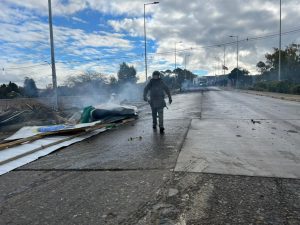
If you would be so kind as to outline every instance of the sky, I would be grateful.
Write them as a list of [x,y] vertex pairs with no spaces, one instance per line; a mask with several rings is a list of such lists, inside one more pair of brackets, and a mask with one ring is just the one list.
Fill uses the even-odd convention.
[[[148,77],[155,70],[175,69],[175,45],[176,47],[176,65],[181,68],[185,68],[199,75],[208,75],[223,74],[221,68],[224,63],[224,49],[225,51],[225,64],[229,71],[236,67],[237,35],[239,40],[239,67],[249,70],[252,75],[257,74],[256,65],[258,61],[265,61],[264,54],[272,52],[274,47],[279,47],[279,0],[160,0],[158,4],[150,4],[145,6],[146,12],[146,21],[148,68]],[[87,71],[99,72],[108,76],[116,76],[121,63],[125,62],[136,67],[139,82],[145,82],[144,47],[144,4],[152,1],[133,0],[52,0],[53,27],[57,78],[59,86],[66,84],[68,77],[82,74]],[[1,0],[0,13],[0,83],[7,83],[11,81],[21,85],[26,77],[34,78],[39,88],[44,88],[52,82],[50,62],[51,58],[49,36],[48,13],[48,0]],[[300,43],[300,0],[282,0],[282,49],[292,43]]]

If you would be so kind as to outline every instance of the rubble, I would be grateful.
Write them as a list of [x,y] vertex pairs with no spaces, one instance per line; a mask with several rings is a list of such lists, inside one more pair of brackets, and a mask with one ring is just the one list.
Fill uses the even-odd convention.
[[32,105],[26,104],[26,108],[11,108],[4,111],[0,112],[0,130],[16,130],[24,126],[34,125],[53,124],[58,124],[67,122],[67,114],[62,111],[55,111],[51,108],[41,104]]
[[[48,154],[58,149],[83,140],[97,134],[135,120],[137,117],[137,108],[133,106],[124,106],[113,104],[115,105],[93,107],[93,106],[86,107],[81,113],[76,112],[68,119],[62,117],[56,112],[45,107],[42,107],[36,112],[34,107],[27,107],[31,110],[11,113],[7,112],[2,115],[0,124],[5,124],[6,122],[24,124],[22,121],[31,119],[30,115],[36,118],[42,118],[45,116],[49,119],[54,119],[55,122],[46,126],[27,126],[23,127],[13,135],[5,139],[0,145],[0,175]],[[55,123],[62,121],[64,123],[57,124]],[[140,141],[143,137],[137,137]],[[19,116],[23,114],[23,118]],[[24,112],[28,113],[26,116]],[[137,138],[131,138],[133,140]]]

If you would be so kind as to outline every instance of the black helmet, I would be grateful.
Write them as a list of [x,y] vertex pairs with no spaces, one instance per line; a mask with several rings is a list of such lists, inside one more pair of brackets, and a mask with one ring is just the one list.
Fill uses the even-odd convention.
[[155,71],[152,73],[152,77],[155,76],[161,77],[160,76],[160,72],[159,71]]

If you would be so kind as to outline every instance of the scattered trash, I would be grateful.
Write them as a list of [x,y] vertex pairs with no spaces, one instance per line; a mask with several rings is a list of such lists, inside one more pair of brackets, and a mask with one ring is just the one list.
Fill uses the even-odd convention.
[[138,136],[140,137],[131,137],[127,140],[130,141],[132,141],[137,139],[137,140],[141,141],[142,140],[142,136]]
[[[18,167],[26,164],[50,153],[58,149],[83,140],[106,130],[118,127],[119,126],[128,123],[137,119],[137,108],[134,106],[122,106],[114,104],[106,107],[99,106],[95,107],[91,106],[85,108],[81,114],[76,113],[71,116],[71,122],[63,118],[64,123],[48,125],[46,126],[24,126],[11,136],[5,139],[4,142],[0,143],[0,175],[10,171]],[[7,114],[0,114],[0,128],[3,122],[10,121],[20,115],[22,115],[29,111],[29,115],[32,114],[32,110],[26,110],[13,115]],[[58,118],[54,111],[47,115],[55,117],[57,122],[63,119]],[[142,141],[142,136],[129,138],[130,141],[137,139]],[[79,119],[85,123],[78,123]],[[29,108],[36,109],[33,107],[28,107]],[[30,120],[30,119],[31,118],[24,118]]]
[[15,120],[15,121],[19,119],[19,117],[24,113],[28,111],[26,110],[18,112],[12,112],[10,111],[1,113],[0,116],[0,126],[2,126],[6,125]]
[[288,133],[299,133],[297,131],[291,130],[287,130]]
[[119,117],[123,117],[130,118],[137,117],[137,107],[133,106],[124,105],[112,104],[101,104],[103,105],[93,106],[84,107],[80,120],[81,123],[86,123],[100,120],[105,121],[110,120],[108,119]]
[[189,196],[188,194],[184,194],[182,197],[182,201],[188,201],[190,197]]
[[52,125],[56,124],[65,123],[67,122],[66,115],[62,112],[58,112],[46,106],[41,104],[37,104],[33,106],[29,105],[30,104],[25,104],[26,107],[21,108],[11,108],[5,111],[0,112],[0,129],[5,129],[5,131],[11,129],[15,130],[24,126],[33,125],[52,124]]
[[251,119],[251,121],[254,125],[256,123],[261,124],[261,121]]

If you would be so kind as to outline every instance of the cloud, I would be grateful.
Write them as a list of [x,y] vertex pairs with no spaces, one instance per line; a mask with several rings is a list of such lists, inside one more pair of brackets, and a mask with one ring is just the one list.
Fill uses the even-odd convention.
[[[139,16],[143,14],[144,2],[139,0],[114,0],[110,1],[104,0],[70,0],[66,1],[60,0],[52,0],[52,11],[53,15],[63,16],[68,15],[72,15],[78,12],[82,11],[86,9],[91,9],[102,13],[114,15]],[[18,0],[1,0],[8,5],[13,5],[22,8],[28,9],[37,14],[45,16],[48,15],[48,1],[44,0],[43,1],[37,0],[28,0],[24,1]],[[150,6],[146,11],[150,13],[154,11]]]
[[143,36],[144,34],[144,22],[143,18],[126,18],[122,20],[108,20],[108,25],[112,26],[113,29],[117,32],[125,32],[129,34],[134,37],[139,36]]
[[87,21],[84,20],[74,16],[73,15],[72,20],[73,20],[80,23],[85,23],[86,25]]
[[[71,15],[87,8],[87,1],[75,0],[64,1],[58,0],[53,0],[51,1],[52,9],[52,14],[55,15]],[[48,1],[46,0],[28,0],[24,1],[18,0],[3,0],[6,5],[17,7],[17,8],[29,10],[33,12],[37,15],[46,16],[48,15]]]
[[[229,35],[239,35],[239,39],[243,40],[249,37],[263,36],[267,34],[279,33],[279,1],[269,0],[238,0],[224,1],[220,0],[200,1],[161,0],[159,4],[146,6],[146,13],[147,43],[149,63],[149,73],[156,69],[162,70],[174,68],[175,42],[182,41],[182,44],[177,44],[177,64],[184,68],[184,58],[186,54],[190,55],[186,67],[191,70],[207,70],[210,74],[214,73],[215,65],[220,65],[223,60],[223,46],[207,47],[215,44],[230,43],[226,47],[226,65],[231,71],[236,65],[236,47],[235,38],[230,38]],[[95,62],[93,68],[105,70],[109,73],[116,73],[119,64],[123,58],[137,67],[138,73],[143,81],[144,73],[143,57],[139,54],[143,53],[144,22],[143,13],[144,1],[136,0],[70,0],[66,1],[58,0],[52,0],[52,4],[54,19],[67,20],[71,19],[79,23],[54,23],[54,35],[57,60],[62,62],[79,58],[79,64],[69,63],[60,68],[63,74],[73,73],[74,68],[79,70],[90,67],[90,62],[83,61],[99,58],[104,60]],[[3,0],[0,10],[0,39],[1,49],[3,53],[0,57],[0,63],[6,67],[26,64],[33,65],[43,60],[49,60],[49,36],[47,19],[48,13],[47,1],[33,0]],[[272,52],[272,48],[278,46],[278,36],[273,38],[244,41],[239,43],[239,65],[256,74],[255,64],[264,58],[265,53]],[[296,0],[282,1],[282,25],[283,31],[300,28],[296,21],[300,21],[300,1]],[[293,42],[300,42],[299,33],[282,36],[282,48]],[[89,21],[87,17],[80,16],[80,12],[90,12],[97,13],[98,20]],[[103,25],[100,32],[99,27],[93,29],[91,25],[98,24],[100,20]],[[49,68],[41,66],[41,74],[49,73]],[[6,77],[10,76],[19,79],[21,73],[16,76],[7,72]]]
[[[182,41],[184,45],[178,46],[178,50],[192,48],[192,50],[180,53],[178,53],[178,61],[182,62],[184,58],[184,54],[191,54],[191,59],[189,64],[192,69],[205,69],[213,72],[216,61],[215,57],[223,59],[223,48],[200,48],[219,43],[227,43],[236,41],[228,37],[231,35],[239,35],[240,40],[252,37],[274,33],[278,33],[279,25],[279,2],[269,0],[265,1],[253,0],[233,0],[229,2],[220,0],[204,1],[195,1],[163,0],[147,18],[147,38],[155,40],[157,47],[155,52],[167,52],[174,51],[175,42]],[[241,42],[239,48],[240,65],[249,69],[252,73],[256,73],[255,65],[260,60],[264,60],[264,53],[272,51],[272,48],[278,46],[278,36],[270,39],[253,40],[248,42]],[[134,37],[138,36],[143,37],[143,18],[141,14],[141,17],[120,19],[107,21],[116,32],[122,31]],[[283,30],[288,30],[296,26],[295,21],[300,20],[300,5],[298,0],[292,0],[283,2],[282,9],[283,15],[282,20]],[[232,70],[236,64],[236,45],[233,43],[226,47],[226,57],[227,65]],[[300,42],[299,35],[296,34],[283,37],[283,47],[293,42]],[[174,59],[174,54],[168,54],[158,56],[166,60],[166,68]]]

